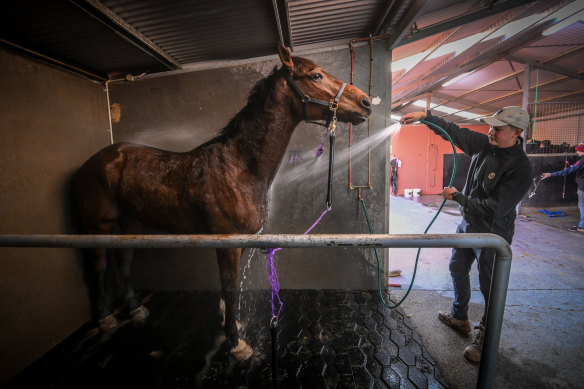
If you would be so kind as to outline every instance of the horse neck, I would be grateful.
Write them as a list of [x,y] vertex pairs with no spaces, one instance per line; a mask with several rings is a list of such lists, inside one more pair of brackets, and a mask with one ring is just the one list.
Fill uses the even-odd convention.
[[268,186],[272,182],[291,138],[293,132],[302,119],[295,113],[288,94],[275,94],[279,97],[266,103],[263,110],[254,114],[252,118],[242,123],[242,127],[229,141],[238,151],[239,156],[247,166],[248,171],[254,175],[260,181],[264,181]]

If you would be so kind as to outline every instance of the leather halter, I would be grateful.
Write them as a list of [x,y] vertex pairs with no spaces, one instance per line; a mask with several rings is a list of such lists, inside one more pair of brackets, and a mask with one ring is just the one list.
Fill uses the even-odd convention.
[[[300,97],[303,103],[304,115],[304,121],[310,123],[318,124],[328,128],[331,126],[331,121],[335,126],[336,118],[336,111],[338,107],[338,103],[345,88],[347,83],[343,82],[333,101],[328,102],[320,99],[314,98],[307,96],[293,80],[289,73],[285,73],[286,80],[293,88]],[[325,125],[319,122],[309,121],[307,117],[307,108],[309,103],[325,106],[329,109],[329,115]]]

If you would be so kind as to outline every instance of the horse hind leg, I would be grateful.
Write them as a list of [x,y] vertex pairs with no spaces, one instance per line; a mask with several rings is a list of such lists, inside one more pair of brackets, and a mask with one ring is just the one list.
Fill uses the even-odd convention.
[[227,340],[230,346],[230,354],[236,359],[241,361],[249,359],[253,355],[253,350],[244,340],[239,338],[238,330],[235,318],[236,286],[242,249],[217,249],[217,256],[221,281],[221,297],[224,301],[225,309],[225,322],[224,329]]
[[99,327],[103,331],[110,331],[117,328],[118,324],[117,320],[111,312],[109,306],[109,281],[106,273],[107,269],[107,260],[105,247],[104,248],[86,249],[83,252],[86,263],[91,266],[91,271],[94,275],[88,281],[92,304]]
[[[116,260],[120,282],[122,286],[124,299],[128,306],[130,313],[134,320],[143,322],[149,315],[149,310],[137,300],[131,278],[131,264],[134,252],[134,248],[125,248],[123,249],[116,249],[114,253]],[[122,234],[138,234],[142,232],[142,224],[136,220],[132,215],[124,215],[118,219]]]

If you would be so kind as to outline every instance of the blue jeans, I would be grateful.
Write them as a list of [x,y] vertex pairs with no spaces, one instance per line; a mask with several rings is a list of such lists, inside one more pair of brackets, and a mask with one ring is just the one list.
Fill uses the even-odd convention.
[[[468,320],[468,308],[471,295],[470,278],[469,274],[474,261],[476,258],[479,274],[479,286],[485,302],[485,308],[481,322],[484,326],[486,322],[486,314],[488,306],[490,288],[495,258],[495,251],[491,248],[453,248],[449,268],[453,282],[454,296],[454,301],[452,306],[451,313],[456,319],[463,320]],[[468,224],[463,220],[457,229],[456,233],[479,232],[477,231],[468,231]]]
[[580,212],[581,220],[580,218],[579,228],[584,228],[584,191],[580,190],[577,191],[578,195],[578,204]]

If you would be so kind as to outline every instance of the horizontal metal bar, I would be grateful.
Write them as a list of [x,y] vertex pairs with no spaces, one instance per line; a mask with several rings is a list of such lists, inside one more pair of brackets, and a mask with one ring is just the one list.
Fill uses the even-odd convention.
[[307,235],[293,234],[282,234],[262,235],[252,234],[218,235],[6,235],[0,235],[0,247],[101,248],[260,248],[355,247],[362,248],[453,248],[493,248],[497,254],[493,272],[490,299],[488,309],[485,336],[477,384],[478,388],[491,388],[494,380],[494,373],[502,325],[512,257],[510,245],[503,239],[495,234],[405,234],[401,235],[369,234],[336,234],[332,235],[318,234]]
[[458,247],[456,248],[486,247],[493,248],[504,255],[510,255],[510,248],[505,240],[494,234],[334,234],[265,234],[261,235],[251,234],[197,235],[36,235],[14,234],[12,235],[0,235],[0,247],[24,247],[105,248],[193,248],[197,247],[218,248],[273,248],[277,247],[288,248],[327,247],[381,247],[423,248]]

